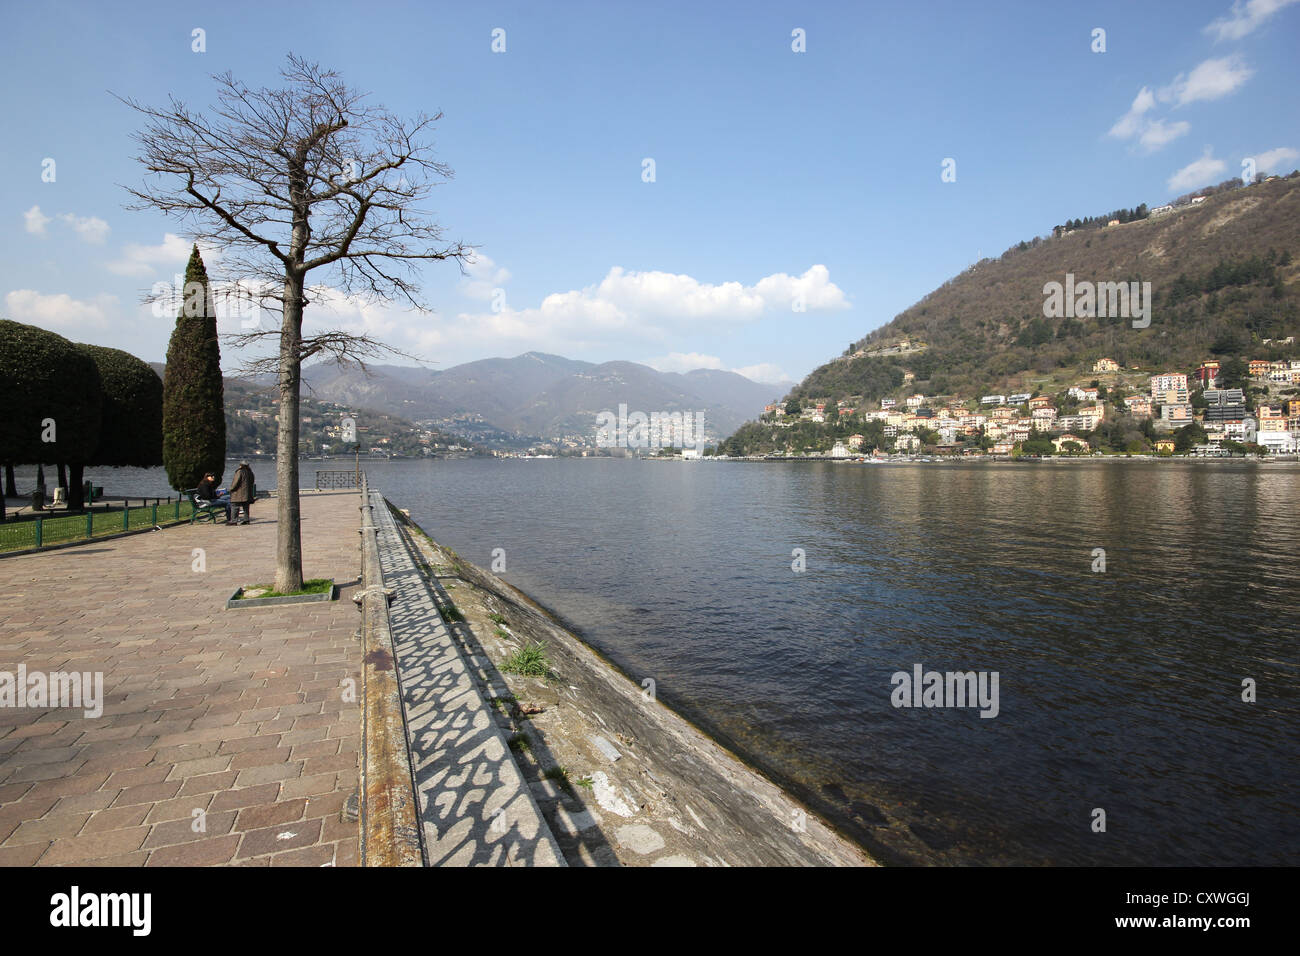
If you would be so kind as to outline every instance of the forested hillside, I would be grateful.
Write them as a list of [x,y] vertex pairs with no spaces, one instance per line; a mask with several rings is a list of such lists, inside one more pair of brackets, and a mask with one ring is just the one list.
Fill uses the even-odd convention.
[[[801,399],[861,396],[868,401],[903,392],[904,374],[913,373],[906,390],[932,395],[973,395],[1031,390],[1033,386],[1085,372],[1097,358],[1107,355],[1126,368],[1189,370],[1208,358],[1286,358],[1300,355],[1295,346],[1264,347],[1262,339],[1279,339],[1300,333],[1300,174],[1236,189],[1226,183],[1201,203],[1117,225],[1060,229],[1061,235],[1019,243],[996,259],[983,259],[808,376],[790,395]],[[1126,317],[1050,319],[1044,316],[1045,282],[1064,282],[1068,272],[1081,282],[1151,282],[1150,327],[1136,329]],[[870,354],[905,341],[913,351],[899,355]]]

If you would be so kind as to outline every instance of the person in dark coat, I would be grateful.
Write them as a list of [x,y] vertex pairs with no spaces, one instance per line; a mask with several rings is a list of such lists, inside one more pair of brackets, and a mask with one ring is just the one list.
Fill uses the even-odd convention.
[[199,482],[197,486],[197,497],[207,501],[213,501],[218,499],[217,485],[214,473],[208,471]]
[[221,493],[217,486],[217,480],[215,474],[211,472],[207,472],[197,485],[196,496],[200,500],[212,503],[211,507],[218,505],[223,506],[227,513],[227,524],[230,520],[230,503],[228,493]]
[[[251,503],[256,498],[255,479],[248,462],[243,460],[239,466],[229,487],[228,522],[239,524],[248,524],[251,519]],[[238,516],[242,508],[242,519]]]

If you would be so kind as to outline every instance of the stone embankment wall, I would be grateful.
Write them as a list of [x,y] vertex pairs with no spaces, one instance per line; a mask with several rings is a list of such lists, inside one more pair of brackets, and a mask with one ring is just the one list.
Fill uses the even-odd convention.
[[[581,865],[874,865],[866,854],[769,781],[656,699],[563,626],[556,617],[507,582],[440,546],[396,508],[394,518],[405,526],[412,547],[424,553],[429,586],[441,603],[464,609],[465,623],[452,625],[480,679],[484,699],[510,702],[515,721],[505,727],[513,743],[528,737],[528,756],[515,752],[569,863]],[[554,674],[549,680],[502,675],[497,667],[511,651],[535,643],[543,643]],[[544,710],[540,716],[518,718],[525,702]],[[533,767],[537,754],[562,755],[564,768],[551,755]],[[507,706],[499,706],[498,724],[509,722]]]

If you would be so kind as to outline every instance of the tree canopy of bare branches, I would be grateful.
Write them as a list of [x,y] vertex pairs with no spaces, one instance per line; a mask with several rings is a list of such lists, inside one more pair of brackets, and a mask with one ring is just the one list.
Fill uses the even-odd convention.
[[275,370],[281,399],[277,448],[277,591],[298,590],[302,582],[298,487],[299,400],[302,362],[315,357],[357,363],[394,350],[373,338],[336,329],[304,336],[303,319],[308,289],[323,286],[363,299],[401,302],[426,312],[420,289],[422,262],[451,260],[461,266],[473,249],[450,239],[423,204],[435,186],[451,178],[451,169],[436,159],[429,137],[441,113],[403,120],[346,85],[338,74],[290,53],[280,88],[251,89],[228,73],[216,76],[217,101],[206,114],[193,111],[173,96],[166,107],[150,107],[127,97],[121,101],[142,115],[145,124],[134,136],[145,173],[143,185],[128,188],[131,209],[160,211],[179,220],[190,235],[219,251],[222,277],[252,291],[262,305],[279,315],[279,329],[245,330],[231,337],[239,347],[278,338],[276,355],[246,365],[247,369]]

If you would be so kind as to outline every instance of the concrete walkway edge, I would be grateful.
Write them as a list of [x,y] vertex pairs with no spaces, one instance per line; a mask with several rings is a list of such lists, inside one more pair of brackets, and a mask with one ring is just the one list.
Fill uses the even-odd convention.
[[416,790],[426,863],[431,866],[567,866],[565,860],[487,702],[480,693],[471,668],[443,618],[419,566],[380,493],[370,491],[380,559],[384,570],[384,586],[392,591],[392,605],[388,609]]
[[374,513],[377,508],[387,511],[380,495],[370,493],[363,477],[360,497],[362,570],[362,590],[353,598],[362,608],[362,680],[363,684],[361,784],[360,789],[360,857],[362,866],[419,866],[425,863],[416,816],[417,811],[400,689],[397,674],[383,569],[379,553]]

